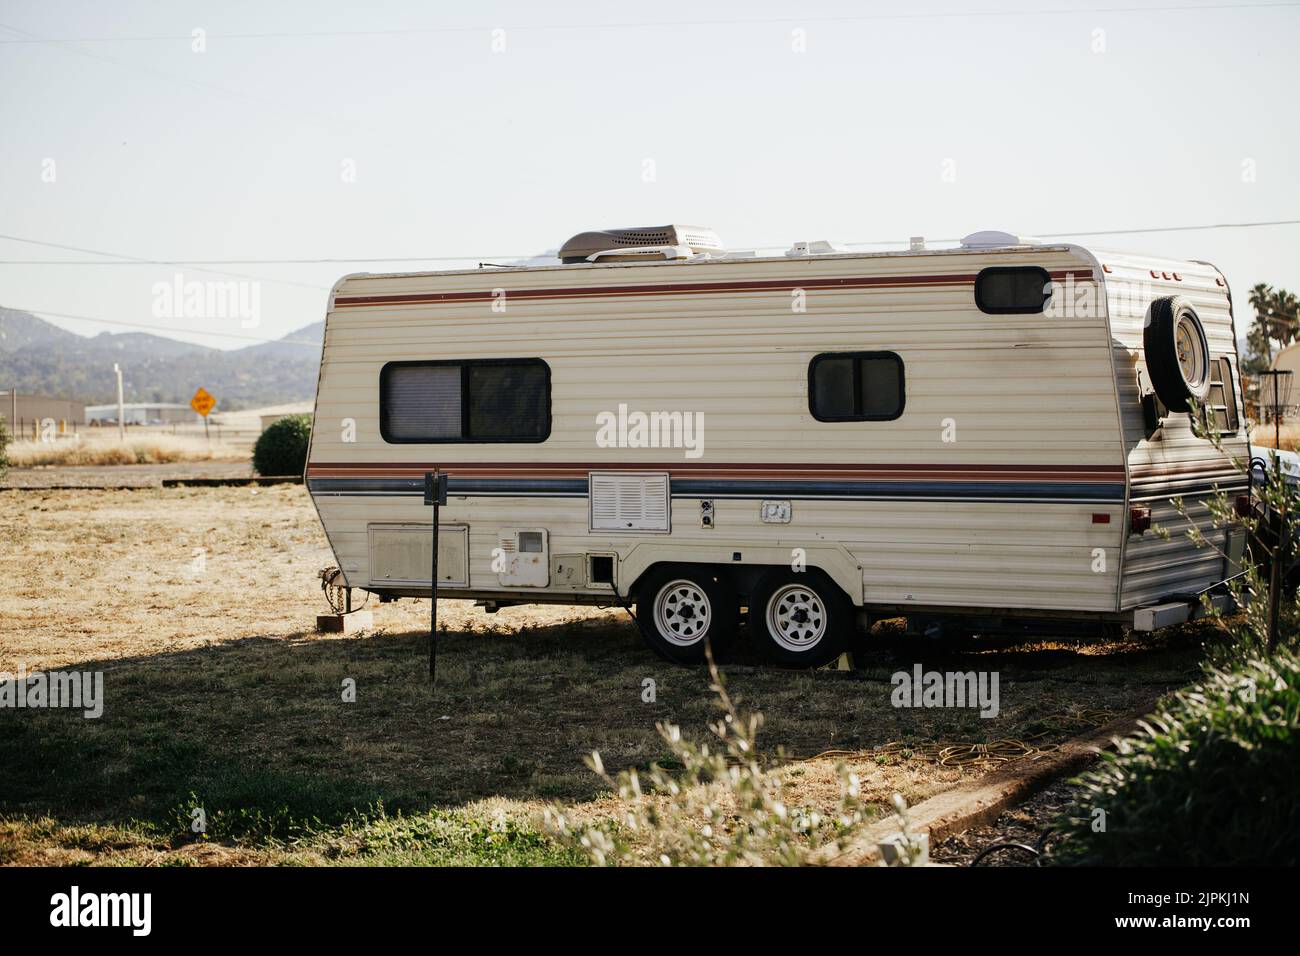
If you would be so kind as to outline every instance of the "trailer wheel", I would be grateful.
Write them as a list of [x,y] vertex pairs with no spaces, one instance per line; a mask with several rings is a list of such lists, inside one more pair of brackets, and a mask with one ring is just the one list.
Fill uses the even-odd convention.
[[683,665],[693,665],[704,662],[706,644],[710,646],[716,659],[730,644],[736,631],[738,602],[734,592],[726,580],[714,575],[706,568],[671,566],[652,572],[637,589],[636,618],[645,641],[658,654],[671,662]]
[[1209,393],[1211,376],[1208,344],[1201,321],[1189,303],[1180,297],[1163,297],[1152,302],[1144,334],[1144,352],[1151,380],[1158,397],[1170,411],[1180,412],[1189,410],[1189,398],[1202,403]]
[[760,580],[750,600],[751,630],[766,657],[779,666],[797,668],[821,666],[836,658],[844,650],[853,622],[853,607],[841,589],[824,575],[814,570],[798,573],[782,569],[769,572]]

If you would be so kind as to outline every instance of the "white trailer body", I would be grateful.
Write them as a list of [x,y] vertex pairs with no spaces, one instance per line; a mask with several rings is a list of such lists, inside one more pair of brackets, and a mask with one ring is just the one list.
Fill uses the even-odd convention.
[[[1208,527],[1206,496],[1246,489],[1232,459],[1249,457],[1227,280],[1212,265],[995,238],[953,250],[777,256],[673,255],[551,266],[345,277],[331,292],[306,482],[348,586],[395,597],[429,595],[430,511],[423,503],[423,475],[435,469],[449,474],[449,501],[440,514],[439,595],[493,602],[637,603],[643,628],[659,626],[657,650],[691,660],[703,634],[724,641],[740,606],[750,606],[751,630],[767,627],[780,663],[816,662],[834,651],[855,608],[875,614],[1029,616],[1133,623],[1138,610],[1194,600],[1229,576],[1242,543],[1229,528],[1211,534],[1230,556],[1191,544],[1175,495]],[[1201,401],[1223,435],[1222,450],[1194,433],[1182,392]]]

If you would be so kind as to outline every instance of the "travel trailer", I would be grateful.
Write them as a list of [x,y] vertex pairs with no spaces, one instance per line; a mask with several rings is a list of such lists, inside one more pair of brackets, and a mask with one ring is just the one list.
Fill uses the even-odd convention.
[[[834,658],[864,619],[901,615],[922,623],[1049,621],[1149,630],[1185,620],[1234,573],[1246,543],[1241,528],[1210,533],[1219,550],[1193,545],[1174,497],[1209,531],[1206,497],[1217,490],[1245,494],[1248,486],[1230,459],[1249,457],[1229,287],[1213,265],[976,232],[954,248],[865,253],[800,242],[782,256],[728,251],[710,230],[671,226],[583,233],[565,243],[557,264],[345,277],[331,290],[306,481],[347,586],[389,599],[430,595],[431,509],[424,505],[424,475],[436,469],[449,477],[439,528],[438,594],[496,607],[527,602],[632,606],[647,643],[670,660],[691,663],[732,641],[744,613],[750,640],[779,666],[816,666]],[[1193,433],[1192,409],[1215,420],[1224,450]]]

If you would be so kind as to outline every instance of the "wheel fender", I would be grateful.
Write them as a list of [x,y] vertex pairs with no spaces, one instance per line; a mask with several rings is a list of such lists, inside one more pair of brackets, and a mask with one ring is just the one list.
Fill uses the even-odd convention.
[[[640,579],[652,566],[660,563],[717,565],[738,567],[745,566],[775,566],[790,567],[793,561],[792,547],[758,546],[739,544],[733,546],[687,545],[651,542],[635,545],[618,563],[617,585],[620,594],[629,597]],[[862,606],[864,598],[863,573],[860,565],[843,546],[825,545],[820,547],[803,548],[806,567],[819,569],[840,587],[855,606]],[[743,555],[740,561],[735,560],[735,553]]]

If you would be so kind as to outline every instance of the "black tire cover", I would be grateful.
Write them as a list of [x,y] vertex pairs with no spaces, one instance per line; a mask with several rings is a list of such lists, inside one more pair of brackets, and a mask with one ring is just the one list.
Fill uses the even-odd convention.
[[[1170,411],[1181,412],[1189,410],[1189,398],[1202,403],[1210,391],[1210,383],[1208,343],[1200,319],[1187,301],[1178,297],[1162,297],[1151,303],[1148,321],[1144,330],[1144,352],[1149,374],[1157,396]],[[1199,383],[1188,382],[1178,359],[1175,331],[1180,319],[1189,318],[1200,340],[1204,362],[1204,368]]]

